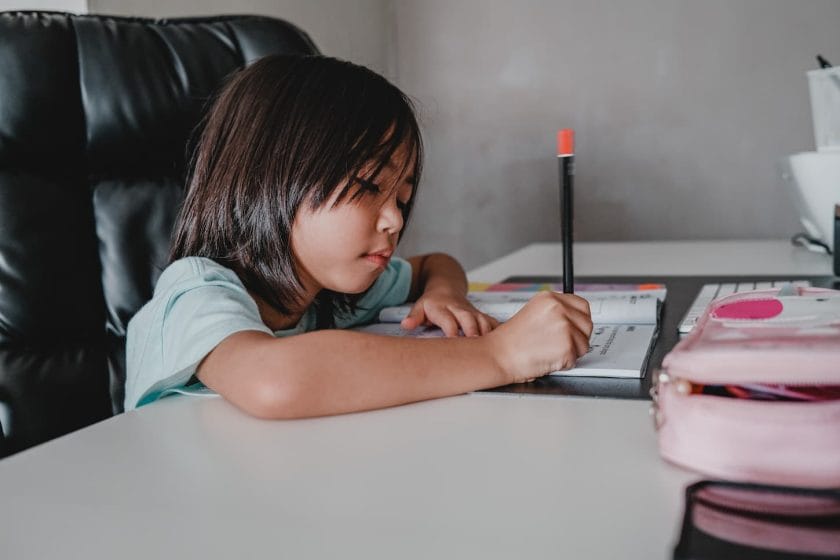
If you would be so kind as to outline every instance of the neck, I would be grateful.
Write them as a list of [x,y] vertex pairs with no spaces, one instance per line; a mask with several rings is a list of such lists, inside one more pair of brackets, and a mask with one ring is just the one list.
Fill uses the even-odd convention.
[[287,314],[283,314],[273,307],[265,300],[257,294],[249,290],[249,293],[256,303],[260,314],[261,320],[273,331],[283,330],[291,328],[298,324],[303,315],[313,302],[318,292],[307,290],[304,295],[301,306]]
[[306,311],[314,301],[321,288],[311,277],[307,272],[301,271],[299,275],[303,288],[303,292],[300,307],[287,314],[281,313],[273,307],[259,295],[249,290],[249,293],[257,304],[261,319],[272,331],[284,330],[294,327],[300,320]]
[[293,327],[299,322],[305,311],[306,307],[301,310],[285,315],[275,309],[262,298],[253,292],[249,292],[257,304],[261,319],[272,331],[284,330]]

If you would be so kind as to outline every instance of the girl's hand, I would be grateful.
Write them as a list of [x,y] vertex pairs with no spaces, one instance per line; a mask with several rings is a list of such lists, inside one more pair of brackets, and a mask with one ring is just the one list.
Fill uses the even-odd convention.
[[472,337],[487,334],[500,324],[497,320],[479,311],[462,295],[442,290],[426,291],[416,302],[409,314],[401,323],[402,329],[411,330],[422,325],[435,325],[441,328],[447,337],[453,337],[458,336],[459,327],[465,336]]
[[589,342],[593,326],[588,301],[572,294],[559,294],[546,291],[536,295],[514,316],[487,337],[487,347],[508,377],[510,382],[526,382],[554,371],[569,369],[574,366],[577,359],[589,352]]

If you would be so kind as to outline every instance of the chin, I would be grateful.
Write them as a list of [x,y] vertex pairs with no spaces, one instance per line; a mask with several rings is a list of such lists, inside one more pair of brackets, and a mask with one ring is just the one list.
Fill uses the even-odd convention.
[[351,283],[351,282],[336,283],[337,287],[331,289],[336,292],[347,294],[359,294],[365,292],[372,286],[378,275],[374,276],[376,277],[366,279]]

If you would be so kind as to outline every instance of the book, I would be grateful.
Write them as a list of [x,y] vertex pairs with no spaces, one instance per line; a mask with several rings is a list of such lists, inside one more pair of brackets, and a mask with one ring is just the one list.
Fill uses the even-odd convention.
[[[668,291],[663,284],[584,284],[576,287],[576,294],[589,302],[594,326],[590,341],[590,351],[578,360],[574,368],[549,374],[562,376],[641,378],[649,355],[658,333],[660,310]],[[502,322],[509,319],[541,290],[556,290],[561,286],[554,284],[508,284],[471,284],[468,298],[476,308]],[[413,304],[385,308],[381,311],[377,323],[356,328],[355,330],[381,335],[426,338],[444,337],[444,333],[439,328],[425,326],[408,331],[401,328],[400,323],[408,314]]]

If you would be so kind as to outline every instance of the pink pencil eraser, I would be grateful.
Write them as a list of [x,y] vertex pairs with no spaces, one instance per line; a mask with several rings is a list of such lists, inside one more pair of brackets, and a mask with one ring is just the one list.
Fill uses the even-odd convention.
[[565,129],[561,129],[558,133],[557,138],[557,155],[560,156],[574,155],[574,130],[569,128]]

